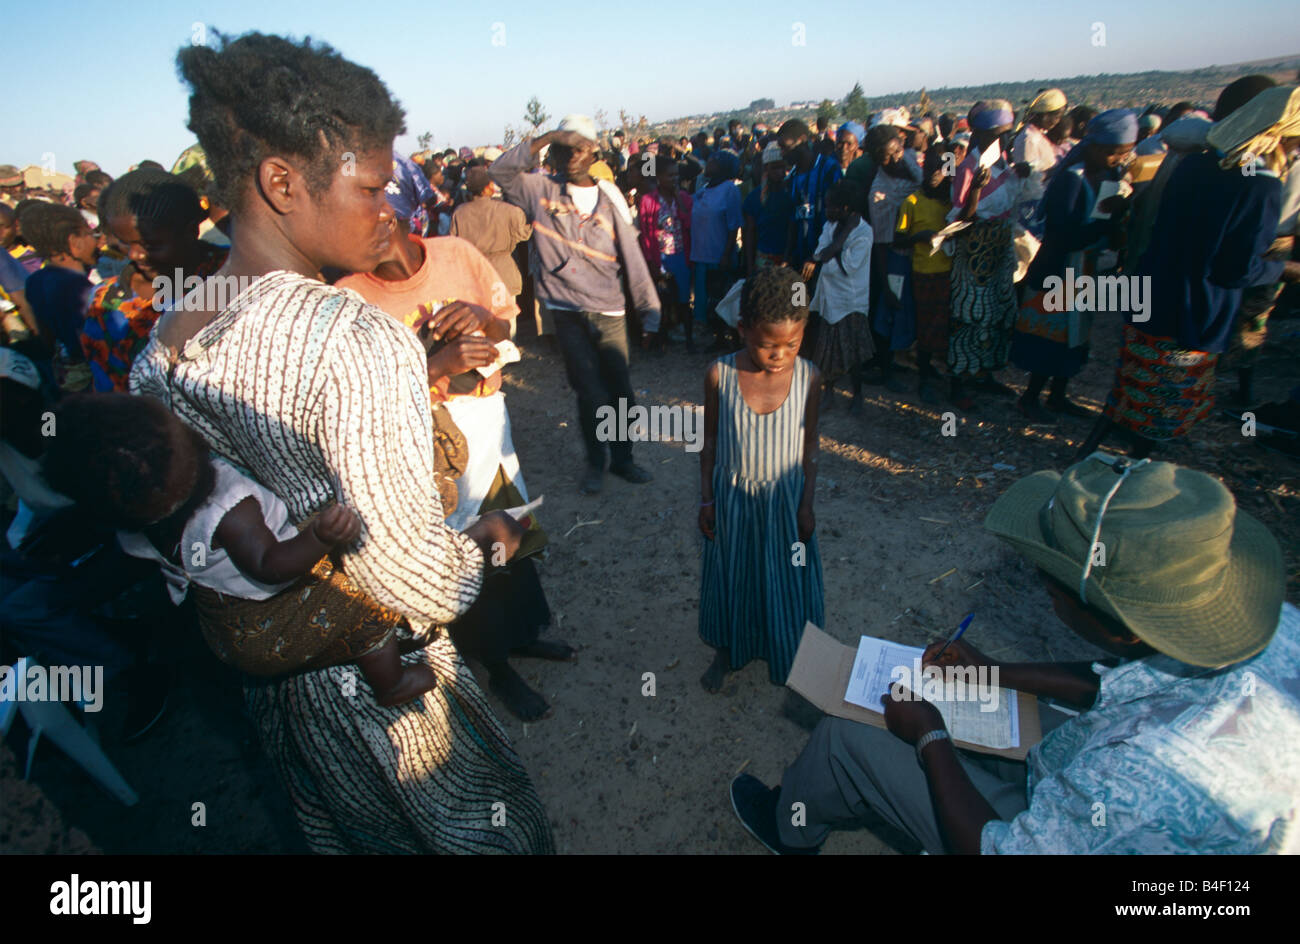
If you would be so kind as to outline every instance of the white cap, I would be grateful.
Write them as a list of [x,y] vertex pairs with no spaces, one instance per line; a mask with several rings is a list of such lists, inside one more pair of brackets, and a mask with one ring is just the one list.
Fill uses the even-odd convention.
[[597,142],[597,133],[594,123],[590,117],[578,114],[570,114],[563,118],[556,130],[561,131],[572,131],[593,142]]
[[33,362],[25,356],[8,348],[0,348],[0,378],[10,379],[31,389],[40,389],[40,376]]
[[498,159],[502,156],[503,152],[500,148],[494,146],[490,146],[485,148],[481,156],[490,161],[494,161]]
[[782,151],[778,143],[774,141],[768,144],[764,149],[762,156],[762,164],[765,166],[771,163],[775,163],[784,159]]

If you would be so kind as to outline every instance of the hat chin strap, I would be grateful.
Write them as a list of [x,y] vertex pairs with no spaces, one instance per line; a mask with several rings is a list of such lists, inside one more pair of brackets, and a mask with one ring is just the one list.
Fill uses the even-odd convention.
[[1086,556],[1086,560],[1081,575],[1079,585],[1079,595],[1082,602],[1087,606],[1086,584],[1093,566],[1094,554],[1105,514],[1112,499],[1128,476],[1135,470],[1150,462],[1150,458],[1145,458],[1135,463],[1130,463],[1121,459],[1111,463],[1120,476],[1106,494],[1101,504]]

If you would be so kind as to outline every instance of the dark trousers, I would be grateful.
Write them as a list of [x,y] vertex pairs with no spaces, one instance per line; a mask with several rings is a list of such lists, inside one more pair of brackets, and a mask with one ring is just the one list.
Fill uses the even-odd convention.
[[448,627],[451,638],[462,655],[480,662],[492,670],[506,661],[512,649],[523,647],[537,641],[541,630],[551,623],[551,614],[532,558],[513,561],[506,568],[492,571],[485,575],[480,595],[466,612]]
[[[605,445],[597,437],[598,420],[597,409],[609,405],[618,415],[620,398],[626,401],[626,410],[635,403],[628,368],[628,345],[624,317],[590,312],[579,312],[551,309],[557,338],[564,360],[568,379],[578,398],[579,419],[589,465],[603,469],[605,461]],[[612,467],[624,467],[632,461],[632,443],[617,435],[609,444]]]

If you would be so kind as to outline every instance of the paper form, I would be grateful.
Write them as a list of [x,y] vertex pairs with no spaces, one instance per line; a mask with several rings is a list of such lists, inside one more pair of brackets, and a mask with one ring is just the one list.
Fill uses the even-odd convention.
[[[507,514],[519,521],[521,521],[532,513],[531,512],[543,504],[544,495],[539,497],[525,505],[504,509]],[[476,515],[470,517],[467,522],[466,528],[470,527],[479,520],[481,516]]]
[[939,251],[945,239],[967,228],[971,225],[969,221],[959,221],[950,224],[932,236],[929,241],[931,246],[930,255],[933,256]]
[[1124,197],[1130,196],[1134,190],[1127,180],[1116,181],[1105,180],[1100,183],[1097,198],[1090,219],[1106,220],[1111,218],[1111,214],[1100,209],[1101,204],[1111,197],[1118,195]]
[[[997,749],[1018,747],[1020,742],[1018,697],[1016,692],[1001,687],[998,692],[997,710],[981,710],[993,702],[989,693],[984,691],[985,704],[976,697],[976,691],[968,690],[966,699],[945,701],[930,699],[942,716],[951,736],[956,739]],[[916,660],[920,660],[925,650],[863,635],[860,640],[844,698],[846,702],[880,713],[884,711],[880,699],[887,694],[896,676],[895,669],[902,668],[908,680],[912,679]]]

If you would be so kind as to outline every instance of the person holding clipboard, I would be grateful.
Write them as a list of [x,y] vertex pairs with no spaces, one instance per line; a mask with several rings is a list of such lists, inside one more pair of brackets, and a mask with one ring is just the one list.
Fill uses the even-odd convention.
[[[992,507],[984,525],[1039,568],[1061,622],[1115,659],[1090,662],[997,665],[1000,685],[1051,699],[1080,713],[1041,708],[1044,737],[1022,764],[957,750],[935,706],[896,689],[883,701],[887,730],[834,717],[824,718],[777,788],[744,773],[731,783],[732,804],[743,825],[771,851],[786,854],[817,852],[833,828],[855,828],[872,811],[929,853],[1279,853],[1300,851],[1300,798],[1288,787],[1300,779],[1300,754],[1288,747],[1300,733],[1300,611],[1284,601],[1285,573],[1279,544],[1263,525],[1237,508],[1230,492],[1212,476],[1168,463],[1122,459],[1098,452],[1062,473],[1043,471],[1016,482]],[[992,666],[991,660],[963,638],[927,647],[924,664]]]

